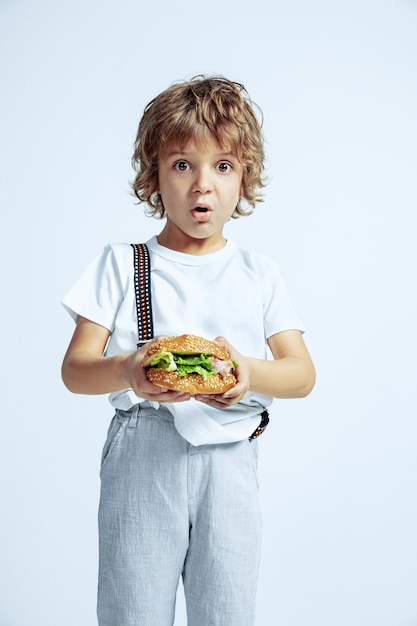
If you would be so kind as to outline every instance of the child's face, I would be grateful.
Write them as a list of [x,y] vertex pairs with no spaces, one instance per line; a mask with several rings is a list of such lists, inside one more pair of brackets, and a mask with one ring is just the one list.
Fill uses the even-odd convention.
[[212,137],[201,143],[191,139],[182,150],[174,146],[159,158],[158,173],[158,187],[157,192],[161,195],[166,214],[167,222],[159,240],[163,245],[177,249],[186,249],[193,243],[201,253],[221,248],[224,244],[224,239],[222,234],[224,223],[230,219],[242,194],[242,167],[236,156],[220,146]]

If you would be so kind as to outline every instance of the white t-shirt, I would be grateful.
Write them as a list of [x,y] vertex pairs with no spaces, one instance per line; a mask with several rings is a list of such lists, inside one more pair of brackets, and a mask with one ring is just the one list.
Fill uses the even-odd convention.
[[[189,255],[160,246],[155,236],[146,242],[150,253],[152,303],[154,334],[167,336],[187,333],[200,335],[210,339],[222,335],[243,354],[263,359],[268,358],[266,340],[274,334],[291,329],[305,330],[293,307],[277,267],[270,259],[240,248],[229,239],[222,249],[206,255]],[[105,356],[134,352],[138,340],[137,321],[134,285],[133,250],[129,243],[107,244],[96,257],[61,302],[75,320],[82,316],[107,328],[111,333],[106,349]],[[194,445],[235,441],[245,439],[254,431],[260,420],[259,414],[273,402],[271,397],[250,392],[235,406],[221,410],[194,401],[165,404],[173,414],[178,431]],[[113,407],[127,410],[132,406],[143,401],[130,388],[108,395]]]

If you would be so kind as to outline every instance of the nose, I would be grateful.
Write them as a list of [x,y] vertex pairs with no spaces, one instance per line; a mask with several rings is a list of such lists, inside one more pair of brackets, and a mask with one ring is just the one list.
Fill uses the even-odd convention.
[[204,194],[210,192],[212,189],[212,179],[208,168],[200,168],[196,170],[195,177],[193,182],[192,191],[195,193]]

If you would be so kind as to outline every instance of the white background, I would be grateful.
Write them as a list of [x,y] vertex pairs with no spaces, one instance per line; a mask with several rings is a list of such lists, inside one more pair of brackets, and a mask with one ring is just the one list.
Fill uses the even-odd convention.
[[[274,402],[272,424],[261,440],[260,480],[264,515],[264,549],[260,579],[257,626],[417,626],[417,436],[415,390],[417,99],[417,0],[274,0],[206,2],[58,0],[0,0],[0,124],[2,344],[0,490],[0,626],[94,626],[97,556],[98,461],[111,413],[106,398],[70,395],[60,381],[60,363],[74,326],[58,302],[91,259],[107,241],[143,241],[163,225],[146,217],[130,196],[132,143],[146,102],[174,81],[200,74],[221,74],[243,83],[264,112],[269,178],[265,201],[251,217],[227,224],[227,235],[244,245],[276,259],[308,331],[305,337],[319,373],[316,387],[309,399]],[[183,602],[180,596],[176,625],[185,626]]]

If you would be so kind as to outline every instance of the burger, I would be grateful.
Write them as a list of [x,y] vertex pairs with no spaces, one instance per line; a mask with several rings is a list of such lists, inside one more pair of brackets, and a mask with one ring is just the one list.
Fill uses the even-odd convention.
[[143,366],[146,370],[147,378],[155,385],[167,389],[194,394],[221,394],[235,385],[237,381],[233,373],[238,364],[231,359],[228,351],[216,343],[195,335],[183,334],[185,335],[162,338],[153,342],[149,347],[143,359]]

